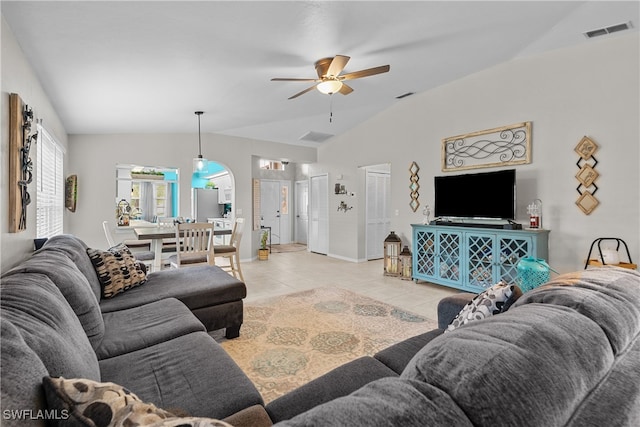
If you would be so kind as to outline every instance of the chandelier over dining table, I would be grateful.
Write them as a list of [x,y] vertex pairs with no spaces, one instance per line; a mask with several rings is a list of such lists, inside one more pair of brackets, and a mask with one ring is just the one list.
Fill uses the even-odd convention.
[[201,116],[203,113],[203,111],[196,111],[195,113],[198,118],[198,156],[193,159],[193,172],[202,172],[208,170],[208,160],[203,157],[201,149]]

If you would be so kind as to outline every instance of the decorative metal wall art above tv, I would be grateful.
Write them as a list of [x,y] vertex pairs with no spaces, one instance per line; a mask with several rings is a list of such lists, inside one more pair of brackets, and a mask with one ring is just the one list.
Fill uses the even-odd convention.
[[441,164],[443,172],[502,166],[524,164],[531,163],[531,122],[525,122],[446,138],[442,139]]

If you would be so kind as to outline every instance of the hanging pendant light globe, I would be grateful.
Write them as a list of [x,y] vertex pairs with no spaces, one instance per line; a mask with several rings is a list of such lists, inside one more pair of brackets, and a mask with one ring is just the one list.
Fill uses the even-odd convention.
[[202,111],[196,111],[195,113],[198,117],[198,156],[193,159],[193,172],[208,172],[208,160],[202,156],[201,147],[201,135],[200,118],[203,113]]

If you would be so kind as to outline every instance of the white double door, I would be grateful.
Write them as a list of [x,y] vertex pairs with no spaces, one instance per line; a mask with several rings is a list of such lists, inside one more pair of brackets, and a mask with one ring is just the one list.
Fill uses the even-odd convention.
[[261,180],[260,186],[261,226],[270,227],[271,235],[271,244],[286,244],[291,242],[291,226],[290,197],[291,181],[267,180]]

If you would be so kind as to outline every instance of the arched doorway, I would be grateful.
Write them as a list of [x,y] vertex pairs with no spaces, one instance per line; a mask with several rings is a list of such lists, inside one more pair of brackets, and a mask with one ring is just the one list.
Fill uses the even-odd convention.
[[[209,160],[207,169],[203,171],[193,173],[191,187],[191,217],[198,222],[213,222],[216,229],[232,229],[234,217],[233,219],[234,180],[232,172],[223,165]],[[223,242],[215,242],[220,245]]]

